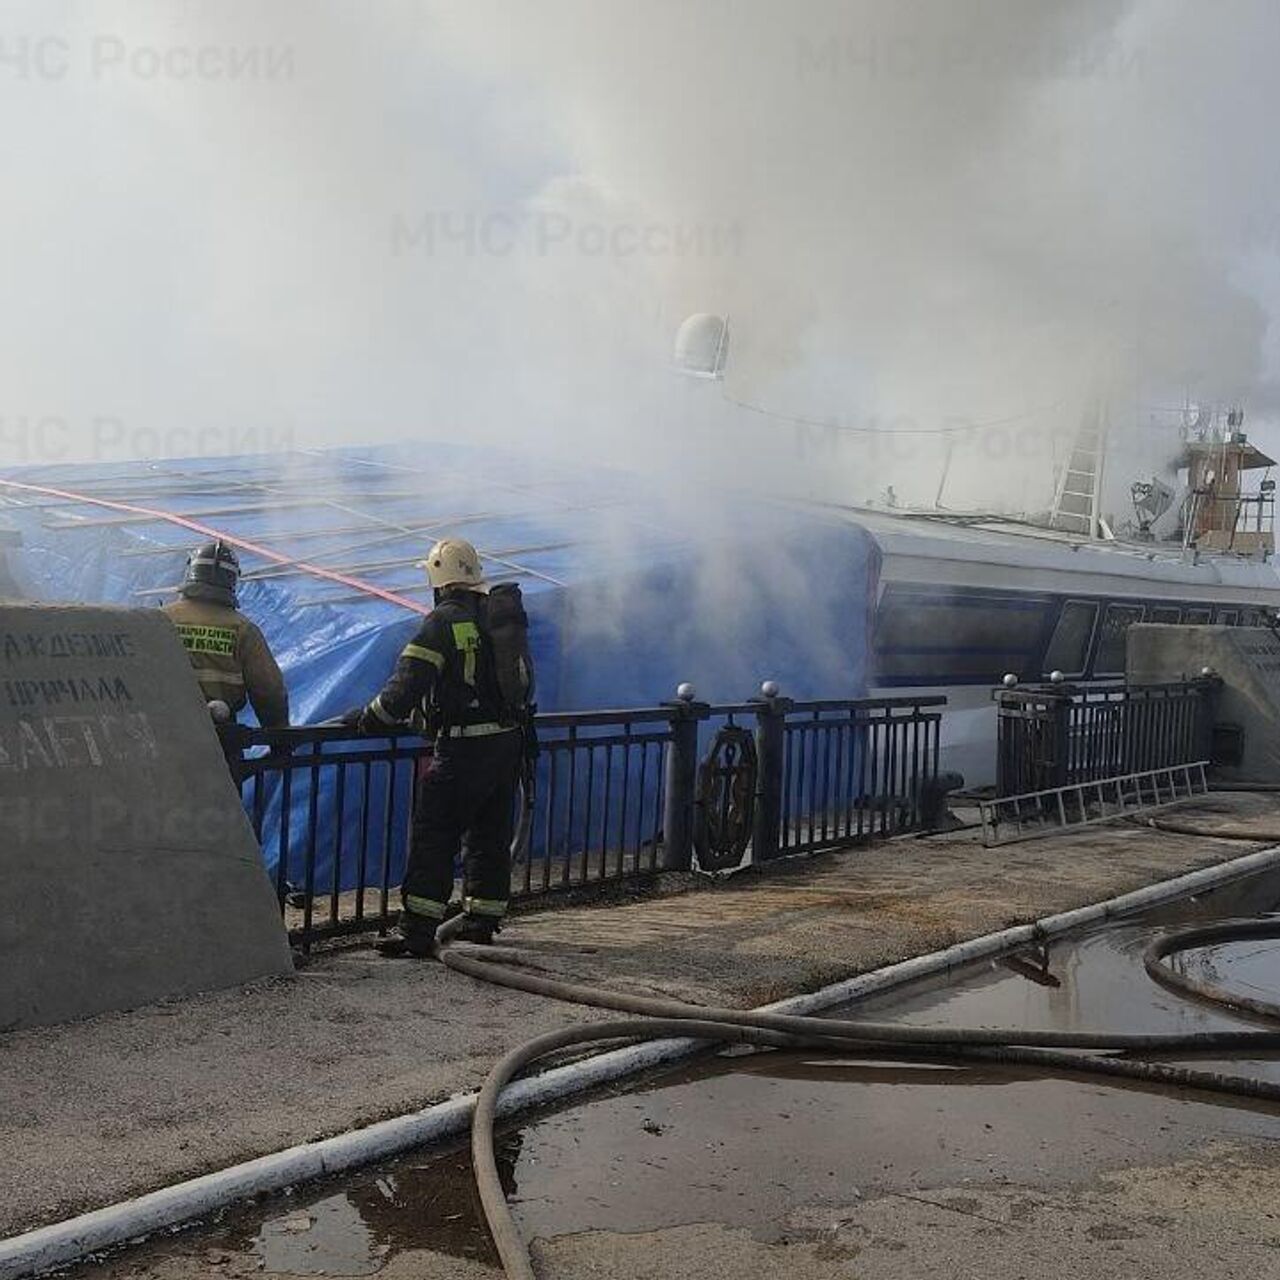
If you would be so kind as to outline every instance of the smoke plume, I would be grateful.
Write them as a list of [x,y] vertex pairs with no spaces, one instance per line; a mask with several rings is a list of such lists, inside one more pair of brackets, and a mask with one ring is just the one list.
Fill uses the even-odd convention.
[[[892,485],[902,500],[1029,509],[1048,501],[1054,459],[1087,406],[1102,398],[1138,459],[1172,449],[1169,413],[1151,430],[1151,408],[1236,400],[1271,409],[1270,313],[1280,295],[1280,182],[1269,135],[1279,111],[1280,10],[1268,0],[1081,0],[1069,6],[1038,0],[703,0],[384,3],[364,9],[292,1],[270,5],[129,5],[11,4],[9,29],[27,52],[0,72],[7,184],[0,257],[11,300],[0,321],[0,439],[4,463],[429,438],[492,441],[661,471],[678,496],[715,479],[836,502],[869,497]],[[686,313],[728,313],[734,334],[726,383],[689,383],[669,371],[670,338]]]

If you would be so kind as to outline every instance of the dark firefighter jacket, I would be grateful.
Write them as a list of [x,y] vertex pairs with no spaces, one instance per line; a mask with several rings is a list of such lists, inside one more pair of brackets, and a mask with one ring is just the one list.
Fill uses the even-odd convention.
[[287,727],[289,717],[288,698],[283,676],[259,628],[235,608],[222,604],[183,597],[163,609],[178,631],[206,701],[223,700],[237,713],[249,702],[263,727]]
[[481,732],[504,727],[502,705],[493,668],[492,648],[483,635],[479,614],[481,599],[474,591],[458,590],[446,593],[408,645],[401,652],[391,678],[363,712],[362,728],[375,733],[378,727],[411,723],[432,733],[469,729]]

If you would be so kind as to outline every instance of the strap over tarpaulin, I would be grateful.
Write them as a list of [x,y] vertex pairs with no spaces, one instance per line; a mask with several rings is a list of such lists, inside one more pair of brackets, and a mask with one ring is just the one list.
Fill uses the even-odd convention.
[[0,478],[0,485],[10,488],[152,519],[177,526],[211,539],[216,539],[279,565],[286,565],[300,572],[353,589],[424,616],[431,612],[428,607],[358,578],[286,556],[258,543],[226,533],[211,526],[165,510],[85,495],[74,491]]

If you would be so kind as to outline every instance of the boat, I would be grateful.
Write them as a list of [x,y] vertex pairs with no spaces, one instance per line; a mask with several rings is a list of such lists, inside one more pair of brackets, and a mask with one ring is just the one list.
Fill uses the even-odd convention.
[[[1088,685],[1124,678],[1126,630],[1136,623],[1271,626],[1280,612],[1280,577],[1274,565],[1274,462],[1247,437],[1243,409],[1185,406],[1167,476],[1134,481],[1128,489],[1134,515],[1119,529],[1102,512],[1112,422],[1106,404],[1095,403],[1083,418],[1055,479],[1053,505],[1042,513],[1017,513],[901,507],[889,488],[881,505],[826,505],[868,533],[879,554],[869,648],[872,692],[905,696],[945,695],[949,703],[942,766],[962,773],[971,785],[993,781],[995,719],[991,691],[998,684],[1048,680]],[[728,319],[703,313],[689,318],[676,336],[676,368],[701,378],[724,379],[729,345]],[[1257,475],[1259,482],[1246,492],[1245,477]]]
[[[1270,626],[1280,606],[1280,579],[1270,558],[1270,510],[1262,516],[1264,542],[1252,538],[1248,554],[1184,542],[1136,541],[1122,537],[1092,538],[989,516],[960,519],[939,515],[850,509],[847,517],[867,531],[879,550],[880,562],[871,644],[871,678],[874,692],[907,695],[945,694],[949,708],[943,763],[979,786],[990,781],[994,766],[994,713],[990,690],[1010,677],[1019,682],[1061,679],[1075,684],[1112,682],[1124,676],[1126,631],[1135,623]],[[1224,509],[1227,503],[1200,501],[1201,510]],[[1258,505],[1242,498],[1240,509]]]

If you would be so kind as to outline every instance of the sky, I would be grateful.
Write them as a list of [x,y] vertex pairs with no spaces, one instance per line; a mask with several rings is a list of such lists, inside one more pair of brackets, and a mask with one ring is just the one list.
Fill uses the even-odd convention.
[[[1046,503],[1054,464],[1089,405],[1108,406],[1123,484],[1169,462],[1183,405],[1244,403],[1258,438],[1279,448],[1274,316],[1280,307],[1280,175],[1271,134],[1280,112],[1280,6],[1269,0],[875,0],[644,0],[474,0],[470,2],[74,3],[0,2],[0,271],[10,304],[0,312],[0,466],[312,448],[378,441],[475,441],[646,470],[692,493],[710,479],[831,501],[865,500],[892,484],[905,500],[1029,510]],[[671,369],[671,341],[682,318],[700,310],[729,315],[732,338],[724,382],[691,382]]]

